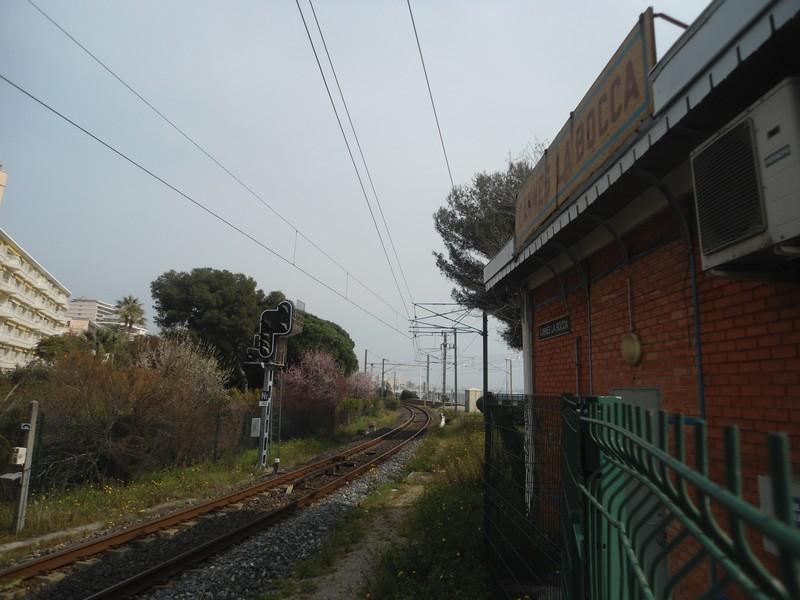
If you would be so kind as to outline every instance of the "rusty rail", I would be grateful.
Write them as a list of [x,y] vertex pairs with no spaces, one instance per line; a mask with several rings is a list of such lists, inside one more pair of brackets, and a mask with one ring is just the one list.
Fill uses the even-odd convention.
[[178,511],[140,525],[91,540],[73,547],[0,571],[0,583],[19,579],[24,580],[68,565],[95,555],[114,547],[123,545],[133,540],[173,526],[271,489],[281,485],[294,482],[320,470],[330,467],[354,455],[361,453],[382,442],[389,436],[408,427],[414,420],[414,411],[411,407],[403,405],[409,412],[409,418],[397,427],[382,435],[335,455],[268,479],[254,485],[183,510]]

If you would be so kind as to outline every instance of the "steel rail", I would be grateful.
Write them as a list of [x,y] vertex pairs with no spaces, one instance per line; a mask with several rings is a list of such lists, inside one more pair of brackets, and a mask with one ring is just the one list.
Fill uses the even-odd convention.
[[145,536],[181,523],[287,483],[292,483],[312,473],[333,466],[349,457],[363,452],[380,443],[390,436],[404,429],[414,421],[414,411],[410,406],[402,405],[410,414],[409,418],[397,427],[377,437],[332,456],[267,479],[256,484],[229,494],[215,498],[193,507],[174,512],[146,523],[100,537],[49,555],[0,571],[0,583],[19,579],[24,580],[71,564],[98,554],[114,547],[123,545],[137,538]]
[[[110,598],[127,598],[143,592],[153,586],[179,574],[192,566],[217,554],[292,514],[298,509],[310,504],[315,500],[332,492],[398,452],[427,429],[431,420],[430,414],[425,410],[418,407],[412,407],[424,414],[425,420],[422,426],[407,439],[360,466],[314,490],[289,504],[269,512],[251,522],[197,547],[90,596],[85,600],[98,600]],[[413,409],[412,418],[404,426],[414,422]]]

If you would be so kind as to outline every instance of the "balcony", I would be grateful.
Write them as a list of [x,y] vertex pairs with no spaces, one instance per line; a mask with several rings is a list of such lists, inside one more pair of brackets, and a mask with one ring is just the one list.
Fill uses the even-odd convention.
[[33,350],[40,340],[39,336],[29,333],[21,333],[16,329],[13,334],[7,335],[0,334],[0,343],[2,343],[14,346],[18,348],[23,348],[27,350]]
[[0,293],[9,294],[18,290],[13,280],[10,278],[7,280],[3,278],[0,278]]
[[0,303],[0,317],[12,322],[18,323],[24,326],[35,330],[39,330],[43,329],[46,322],[40,317],[36,318],[29,315],[22,314],[20,310],[15,307],[7,301]]

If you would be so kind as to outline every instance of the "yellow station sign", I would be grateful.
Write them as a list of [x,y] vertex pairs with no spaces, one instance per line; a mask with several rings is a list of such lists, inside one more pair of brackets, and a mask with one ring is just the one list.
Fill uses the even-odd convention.
[[652,8],[648,8],[613,56],[548,148],[521,189],[517,198],[515,228],[515,250],[519,250],[543,222],[558,208],[573,199],[576,192],[593,177],[610,156],[622,146],[652,112],[652,94],[648,75],[655,62],[655,50]]

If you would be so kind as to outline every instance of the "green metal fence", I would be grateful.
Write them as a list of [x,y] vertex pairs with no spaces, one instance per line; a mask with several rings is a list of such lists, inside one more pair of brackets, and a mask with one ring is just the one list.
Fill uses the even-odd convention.
[[[664,411],[655,414],[621,402],[619,398],[564,398],[562,402],[561,474],[562,478],[563,591],[570,599],[669,598],[800,598],[800,538],[790,492],[791,480],[788,444],[786,434],[767,435],[768,463],[775,517],[768,515],[743,499],[737,427],[723,429],[725,488],[710,479],[706,424],[700,420],[689,423],[680,415],[669,417]],[[766,540],[774,550],[774,556],[753,550]]]

